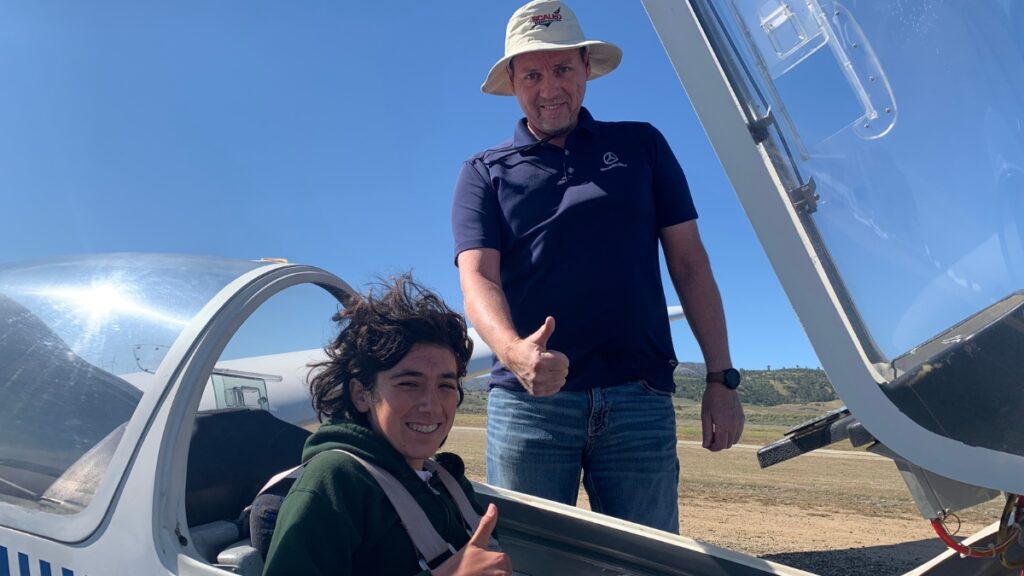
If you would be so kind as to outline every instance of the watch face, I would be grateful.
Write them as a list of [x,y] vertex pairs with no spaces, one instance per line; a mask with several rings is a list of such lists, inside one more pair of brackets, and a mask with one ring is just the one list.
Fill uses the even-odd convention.
[[739,372],[735,369],[730,368],[730,369],[725,370],[723,375],[724,377],[723,383],[730,389],[736,389],[739,385],[741,380],[741,376]]

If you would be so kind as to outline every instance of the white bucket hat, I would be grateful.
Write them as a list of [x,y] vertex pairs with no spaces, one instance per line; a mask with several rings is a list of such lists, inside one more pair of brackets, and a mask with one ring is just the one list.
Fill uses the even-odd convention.
[[508,65],[512,58],[520,54],[537,51],[558,50],[587,47],[590,61],[590,79],[598,78],[614,70],[623,58],[621,48],[606,42],[586,39],[575,15],[567,5],[558,0],[534,0],[518,9],[511,17],[507,25],[504,57],[493,66],[481,88],[483,92],[496,95],[513,95],[512,89],[507,70]]

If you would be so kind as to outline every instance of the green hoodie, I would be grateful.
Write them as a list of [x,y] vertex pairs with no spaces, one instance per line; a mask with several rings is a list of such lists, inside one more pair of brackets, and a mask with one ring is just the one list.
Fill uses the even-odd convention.
[[[294,483],[279,512],[264,571],[265,576],[292,574],[335,576],[363,575],[398,576],[428,575],[420,567],[415,549],[395,510],[383,491],[365,468],[346,454],[330,451],[339,447],[386,469],[407,489],[424,511],[439,534],[458,551],[469,541],[469,535],[456,505],[436,477],[428,483],[423,481],[386,439],[366,428],[348,421],[331,421],[324,424],[307,440],[301,459],[308,463],[302,476]],[[476,509],[481,512],[470,483],[463,475],[457,479]]]

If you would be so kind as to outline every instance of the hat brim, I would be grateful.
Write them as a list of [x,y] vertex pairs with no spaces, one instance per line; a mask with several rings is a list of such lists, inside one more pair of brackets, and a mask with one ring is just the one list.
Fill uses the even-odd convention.
[[590,73],[587,80],[595,79],[607,74],[617,68],[622,58],[622,50],[614,44],[597,40],[589,40],[572,44],[532,43],[511,54],[507,54],[493,66],[481,87],[481,91],[487,94],[509,96],[513,95],[512,87],[508,76],[507,67],[510,60],[516,56],[530,52],[556,50],[566,50],[576,48],[587,47],[590,64]]

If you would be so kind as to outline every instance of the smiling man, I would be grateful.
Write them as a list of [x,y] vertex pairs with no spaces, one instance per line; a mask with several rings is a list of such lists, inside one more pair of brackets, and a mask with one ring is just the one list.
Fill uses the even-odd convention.
[[586,39],[572,10],[561,1],[537,0],[520,7],[508,22],[504,56],[494,65],[481,89],[487,94],[516,96],[525,117],[518,121],[511,140],[473,156],[463,166],[455,190],[452,215],[456,258],[468,316],[496,355],[491,375],[488,409],[487,474],[489,483],[575,505],[581,477],[593,510],[672,532],[678,532],[678,464],[672,400],[674,357],[661,278],[658,248],[664,249],[669,273],[710,372],[702,403],[703,445],[714,452],[738,442],[745,422],[738,395],[739,373],[731,367],[722,302],[696,224],[697,216],[682,169],[661,133],[645,122],[598,122],[583,105],[588,81],[612,72],[621,62],[622,51],[610,43]]

